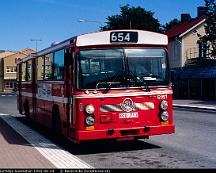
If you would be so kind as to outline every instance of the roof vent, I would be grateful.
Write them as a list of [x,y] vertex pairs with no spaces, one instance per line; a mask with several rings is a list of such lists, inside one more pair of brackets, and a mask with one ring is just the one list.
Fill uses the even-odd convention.
[[56,42],[56,41],[52,43],[51,46],[52,47],[60,43],[58,42]]

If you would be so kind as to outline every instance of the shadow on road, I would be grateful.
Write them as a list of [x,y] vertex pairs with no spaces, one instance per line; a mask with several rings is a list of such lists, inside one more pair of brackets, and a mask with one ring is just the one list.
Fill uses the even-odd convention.
[[0,118],[0,133],[4,138],[7,142],[7,143],[11,144],[20,145],[26,145],[30,146],[30,145],[25,139],[24,140],[22,136],[15,131],[4,121]]
[[105,140],[101,141],[100,140],[96,141],[93,141],[83,142],[79,145],[75,144],[69,140],[64,138],[60,139],[55,139],[50,131],[46,128],[37,124],[27,121],[25,117],[18,117],[16,118],[24,124],[32,128],[42,135],[43,136],[59,146],[60,147],[68,151],[73,154],[77,155],[90,154],[102,153],[119,152],[126,151],[141,150],[157,148],[161,148],[160,146],[154,145],[140,140],[124,141]]
[[160,147],[146,142],[137,140],[132,140],[134,141],[97,141],[85,142],[79,145],[77,145],[71,142],[66,145],[65,148],[70,152],[73,154],[79,155],[86,154],[108,153],[114,152],[131,151],[140,150],[144,150],[156,148],[160,148]]

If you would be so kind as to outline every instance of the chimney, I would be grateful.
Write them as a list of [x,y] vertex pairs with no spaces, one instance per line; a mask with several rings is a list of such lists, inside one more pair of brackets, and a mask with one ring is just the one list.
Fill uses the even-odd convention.
[[191,17],[189,13],[182,13],[181,16],[181,23],[183,23],[187,22],[191,20]]
[[197,17],[199,17],[205,15],[206,15],[207,11],[207,7],[202,6],[198,6],[200,7],[197,7]]

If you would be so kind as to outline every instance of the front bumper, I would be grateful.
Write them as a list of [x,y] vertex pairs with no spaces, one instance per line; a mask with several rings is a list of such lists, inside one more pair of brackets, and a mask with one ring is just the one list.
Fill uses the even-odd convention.
[[77,131],[75,137],[76,142],[78,143],[82,141],[92,140],[107,139],[119,139],[129,137],[146,137],[155,135],[166,134],[170,134],[175,132],[175,128],[174,124],[168,124],[170,125],[151,126],[140,127],[132,128],[119,128],[111,129],[113,128],[100,130],[84,131]]

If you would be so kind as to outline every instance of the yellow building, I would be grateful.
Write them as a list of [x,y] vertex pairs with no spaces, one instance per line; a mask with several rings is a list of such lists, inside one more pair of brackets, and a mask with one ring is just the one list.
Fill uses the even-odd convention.
[[28,48],[22,51],[16,52],[4,51],[0,52],[0,92],[12,92],[16,86],[16,78],[17,74],[16,61],[18,58],[22,58],[26,56],[27,55],[32,52],[32,53],[36,51],[32,50],[34,49]]
[[195,19],[191,19],[189,14],[182,14],[181,17],[181,24],[175,26],[166,32],[169,38],[169,53],[171,72],[171,76],[173,84],[174,96],[176,98],[191,99],[216,99],[216,59],[213,57],[211,57],[211,51],[208,47],[207,43],[201,43],[199,40],[200,37],[205,35],[205,23],[206,19],[205,15],[205,7],[198,7],[198,15]]
[[191,59],[199,58],[200,54],[199,49],[199,44],[196,42],[199,40],[199,36],[201,36],[205,35],[205,31],[204,27],[205,23],[205,16],[201,16],[194,19],[188,21],[182,24],[176,26],[171,29],[167,32],[165,33],[168,35],[169,39],[169,50],[170,64],[171,68],[185,67],[185,64],[189,63]]

